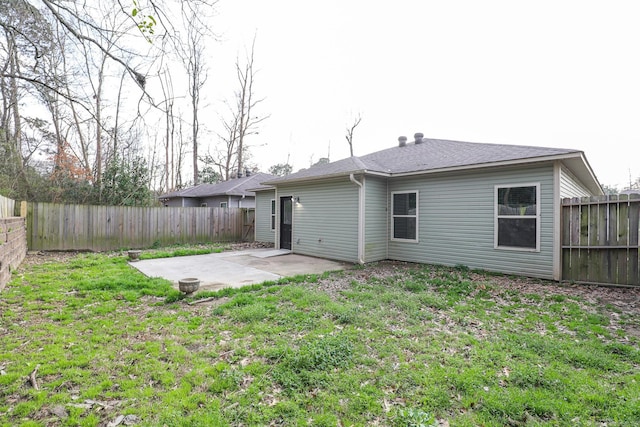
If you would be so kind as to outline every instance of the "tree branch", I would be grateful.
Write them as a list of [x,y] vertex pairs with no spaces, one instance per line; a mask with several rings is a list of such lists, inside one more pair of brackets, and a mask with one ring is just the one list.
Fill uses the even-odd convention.
[[86,41],[94,45],[104,53],[107,57],[123,66],[129,73],[143,91],[145,91],[146,77],[132,68],[121,59],[114,55],[107,49],[102,46],[98,41],[75,30],[58,12],[52,3],[48,0],[41,0],[45,6],[49,9],[57,21],[61,23],[65,28],[68,31],[76,38],[82,41]]

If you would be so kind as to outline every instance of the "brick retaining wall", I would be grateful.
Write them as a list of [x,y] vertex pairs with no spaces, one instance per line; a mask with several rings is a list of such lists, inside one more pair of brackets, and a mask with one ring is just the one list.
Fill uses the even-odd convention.
[[18,217],[0,218],[0,289],[1,291],[11,278],[11,271],[17,268],[25,258],[27,250],[26,227],[26,223],[25,218]]

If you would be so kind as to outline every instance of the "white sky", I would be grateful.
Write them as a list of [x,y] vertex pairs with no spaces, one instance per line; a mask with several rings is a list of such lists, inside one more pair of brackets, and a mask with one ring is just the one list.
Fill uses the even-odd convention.
[[288,154],[295,171],[328,154],[332,161],[349,156],[344,131],[358,113],[363,121],[354,133],[354,154],[362,155],[396,145],[398,136],[423,132],[425,137],[480,142],[582,149],[602,184],[624,187],[640,173],[640,2],[635,1],[514,1],[426,1],[422,0],[385,2],[353,0],[327,0],[320,2],[285,0],[220,0],[214,26],[222,41],[210,48],[209,101],[213,104],[230,95],[235,87],[233,63],[256,34],[256,94],[266,98],[260,111],[272,115],[261,127],[260,135],[250,138],[254,159],[264,172],[273,164],[286,162]]

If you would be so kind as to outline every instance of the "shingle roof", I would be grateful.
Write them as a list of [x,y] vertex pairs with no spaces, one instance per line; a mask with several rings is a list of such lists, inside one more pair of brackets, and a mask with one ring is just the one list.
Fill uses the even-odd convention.
[[457,167],[471,167],[486,164],[528,159],[571,154],[581,154],[580,150],[499,144],[477,143],[424,138],[420,144],[410,143],[403,147],[397,146],[358,157],[353,157],[305,169],[288,176],[261,182],[265,184],[275,184],[290,181],[308,179],[359,172],[377,172],[391,175],[396,174],[436,170]]
[[256,194],[249,190],[260,186],[260,182],[277,178],[276,176],[265,173],[257,173],[249,176],[230,180],[214,184],[201,184],[190,188],[161,195],[160,198],[173,198],[177,197],[194,198],[200,198],[224,195],[239,196],[253,196]]

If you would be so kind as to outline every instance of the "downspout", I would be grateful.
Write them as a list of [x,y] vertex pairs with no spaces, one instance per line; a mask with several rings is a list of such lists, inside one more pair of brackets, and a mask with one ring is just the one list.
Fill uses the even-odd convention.
[[276,249],[280,249],[280,206],[278,194],[278,188],[276,187],[274,192],[276,212],[274,235],[274,246]]
[[355,177],[352,172],[349,177],[351,182],[359,186],[359,202],[358,225],[358,261],[360,264],[364,264],[364,211],[363,183],[358,181]]
[[562,281],[562,275],[562,221],[561,188],[562,173],[560,161],[555,161],[553,165],[553,247],[552,251],[553,255],[553,279],[557,281]]

